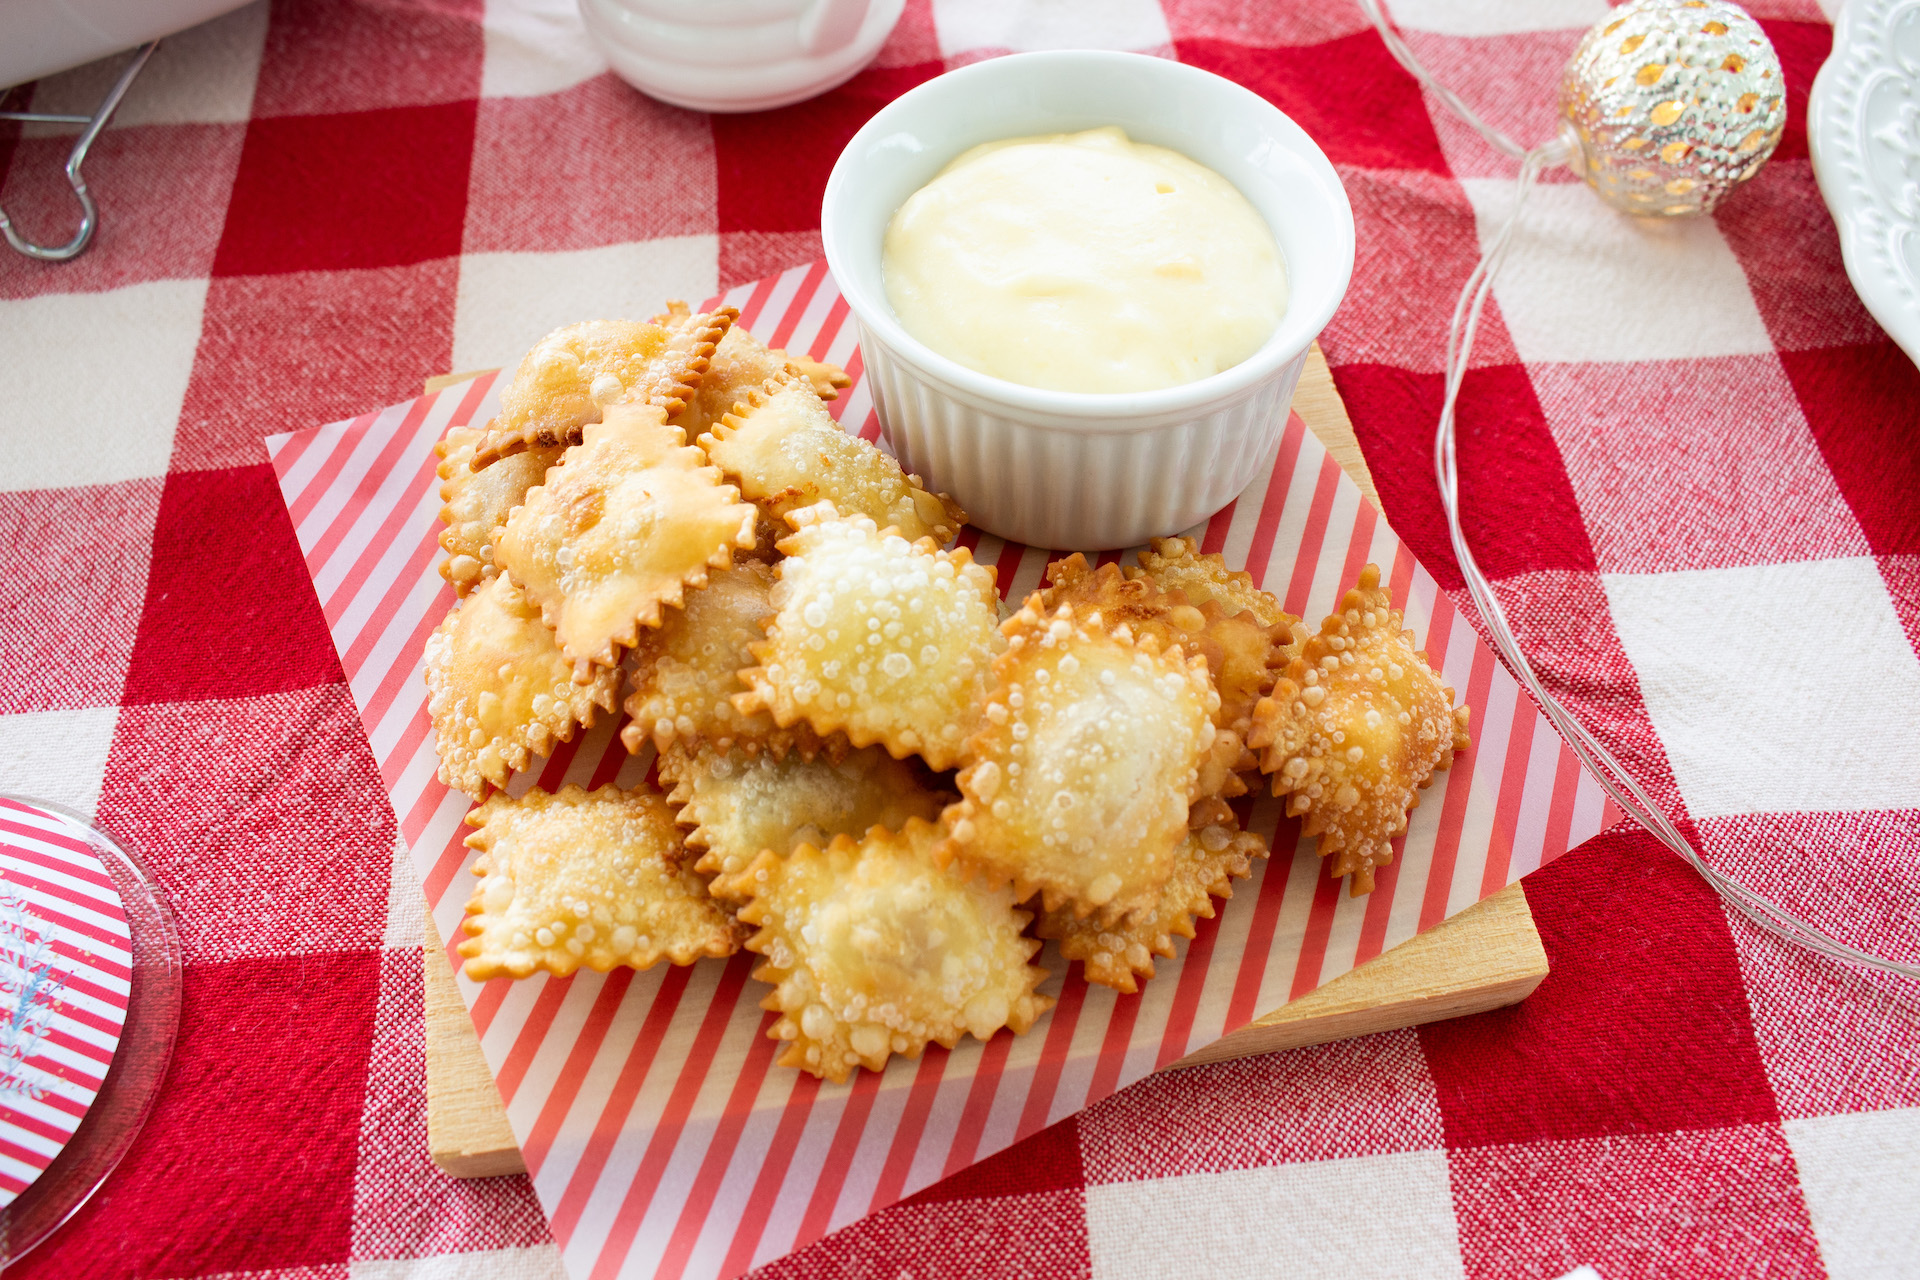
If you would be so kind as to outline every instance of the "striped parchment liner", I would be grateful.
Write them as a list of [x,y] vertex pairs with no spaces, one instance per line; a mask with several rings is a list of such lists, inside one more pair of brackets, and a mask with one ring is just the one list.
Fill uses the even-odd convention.
[[[1438,923],[1601,831],[1616,816],[1561,740],[1296,414],[1272,459],[1236,502],[1190,533],[1281,598],[1286,609],[1317,623],[1370,560],[1380,566],[1398,607],[1447,680],[1472,707],[1473,748],[1424,795],[1398,857],[1368,897],[1350,899],[1271,799],[1242,813],[1274,853],[1136,997],[1085,985],[1050,946],[1041,958],[1058,1005],[1029,1035],[963,1043],[835,1086],[775,1065],[749,954],[687,967],[460,984],[553,1233],[576,1280],[631,1276],[730,1276],[785,1253],[1010,1145]],[[438,782],[421,665],[422,644],[454,600],[438,573],[434,442],[451,426],[484,421],[494,413],[500,377],[491,374],[371,414],[267,441],[299,543],[442,938],[456,941],[473,880],[461,822],[469,801]],[[766,343],[843,365],[856,381],[831,407],[844,427],[878,441],[880,426],[861,376],[856,327],[822,262],[728,292],[744,323]],[[639,783],[652,755],[628,758],[608,717],[510,787]],[[1039,585],[1052,554],[967,530],[962,539],[1015,602]]]

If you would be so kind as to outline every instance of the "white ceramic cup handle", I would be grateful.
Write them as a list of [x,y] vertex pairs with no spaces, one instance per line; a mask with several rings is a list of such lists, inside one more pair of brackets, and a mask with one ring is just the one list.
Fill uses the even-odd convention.
[[799,20],[799,37],[808,56],[820,57],[836,52],[850,44],[858,33],[870,7],[871,0],[815,0]]

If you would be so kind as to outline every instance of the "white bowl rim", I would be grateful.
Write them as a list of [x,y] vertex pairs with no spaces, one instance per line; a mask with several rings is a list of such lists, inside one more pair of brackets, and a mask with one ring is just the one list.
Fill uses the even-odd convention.
[[[822,202],[822,239],[828,266],[857,321],[907,363],[966,396],[993,406],[1114,429],[1122,419],[1175,419],[1182,414],[1200,413],[1243,394],[1298,356],[1322,330],[1344,298],[1353,268],[1356,238],[1350,203],[1334,166],[1306,131],[1276,106],[1241,84],[1203,69],[1152,55],[1104,50],[1061,50],[1010,54],[969,64],[923,82],[882,107],[847,143],[830,174]],[[1317,169],[1337,202],[1339,243],[1334,247],[1342,259],[1338,288],[1329,290],[1310,311],[1296,315],[1297,294],[1274,332],[1253,354],[1230,368],[1195,381],[1145,392],[1069,392],[1026,386],[977,371],[933,350],[904,329],[884,297],[872,297],[855,273],[843,270],[837,247],[837,204],[852,182],[851,173],[859,148],[890,131],[901,105],[926,92],[954,92],[977,80],[1012,74],[1045,74],[1049,69],[1070,62],[1151,65],[1158,74],[1195,83],[1215,82],[1243,98],[1254,113],[1284,121],[1306,147],[1289,146],[1310,168]]]

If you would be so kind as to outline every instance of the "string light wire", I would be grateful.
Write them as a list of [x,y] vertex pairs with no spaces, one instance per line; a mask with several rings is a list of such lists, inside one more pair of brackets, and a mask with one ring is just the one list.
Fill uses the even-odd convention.
[[1499,600],[1472,553],[1462,526],[1456,439],[1456,407],[1483,309],[1497,274],[1512,247],[1528,196],[1544,169],[1568,162],[1570,145],[1562,138],[1525,150],[1485,121],[1429,72],[1394,31],[1378,0],[1357,0],[1398,63],[1498,151],[1520,162],[1513,208],[1462,288],[1448,331],[1442,408],[1435,436],[1435,470],[1452,546],[1467,588],[1501,657],[1531,693],[1586,769],[1628,815],[1690,865],[1733,908],[1758,927],[1797,946],[1849,964],[1920,979],[1920,966],[1873,954],[1843,942],[1707,864],[1687,838],[1611,752],[1545,688],[1515,638]]

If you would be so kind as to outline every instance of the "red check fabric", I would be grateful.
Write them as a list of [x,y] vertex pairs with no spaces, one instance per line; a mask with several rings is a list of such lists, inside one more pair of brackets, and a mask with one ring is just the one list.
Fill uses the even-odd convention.
[[[1250,85],[1302,122],[1338,165],[1353,202],[1361,246],[1351,295],[1322,338],[1394,525],[1447,588],[1459,588],[1427,462],[1452,299],[1511,201],[1511,169],[1423,94],[1348,3],[1256,5],[1235,0],[914,0],[879,61],[838,91],[777,113],[710,118],[651,103],[610,76],[563,0],[297,0],[249,8],[165,43],[87,165],[105,222],[93,248],[64,267],[0,256],[0,546],[0,787],[78,806],[142,850],[174,898],[189,967],[177,1059],[149,1128],[100,1194],[16,1272],[23,1277],[558,1277],[558,1260],[524,1179],[449,1180],[426,1159],[418,894],[259,440],[414,396],[425,374],[509,363],[547,328],[591,314],[641,314],[818,256],[818,196],[841,145],[882,102],[946,68],[1008,50],[1096,45],[1181,58]],[[1526,881],[1553,974],[1512,1010],[1156,1078],[767,1269],[777,1276],[1554,1276],[1585,1263],[1607,1276],[1904,1276],[1920,1265],[1920,988],[1793,953],[1731,916],[1696,877],[1645,837],[1617,830]],[[1809,0],[1755,6],[1785,63],[1791,124],[1775,159],[1710,222],[1645,228],[1612,216],[1564,172],[1535,194],[1464,388],[1461,451],[1470,536],[1547,682],[1610,743],[1719,864],[1853,941],[1913,959],[1920,928],[1920,374],[1864,313],[1847,282],[1805,147],[1805,97],[1831,32]],[[1547,135],[1559,66],[1600,0],[1403,0],[1393,7],[1418,55],[1515,137]],[[0,204],[43,241],[65,238],[64,134],[0,133]],[[41,110],[89,109],[113,71],[87,67],[10,95]]]

